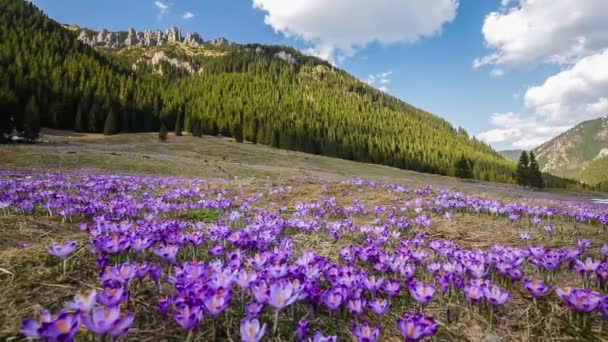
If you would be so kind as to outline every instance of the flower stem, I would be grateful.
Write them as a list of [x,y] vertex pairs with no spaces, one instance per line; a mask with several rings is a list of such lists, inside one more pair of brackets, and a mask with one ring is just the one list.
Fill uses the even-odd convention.
[[278,308],[275,312],[274,322],[273,329],[273,335],[276,336],[278,325],[279,312]]

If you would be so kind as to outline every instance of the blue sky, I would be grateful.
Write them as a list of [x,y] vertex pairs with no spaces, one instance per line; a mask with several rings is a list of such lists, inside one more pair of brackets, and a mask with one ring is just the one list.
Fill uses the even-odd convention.
[[[499,148],[531,148],[581,121],[608,113],[608,75],[599,81],[590,79],[591,71],[608,65],[608,25],[601,24],[608,13],[606,0],[482,0],[334,0],[330,2],[319,0],[235,0],[222,1],[204,0],[116,0],[94,1],[70,0],[34,0],[36,4],[56,21],[97,29],[124,30],[130,27],[140,30],[180,25],[182,32],[199,32],[205,40],[222,36],[239,43],[287,44],[329,59],[352,74],[416,106],[434,113]],[[581,93],[582,89],[571,85],[582,78],[593,91]],[[565,20],[574,11],[581,13],[582,19]],[[549,32],[537,28],[556,27]]]

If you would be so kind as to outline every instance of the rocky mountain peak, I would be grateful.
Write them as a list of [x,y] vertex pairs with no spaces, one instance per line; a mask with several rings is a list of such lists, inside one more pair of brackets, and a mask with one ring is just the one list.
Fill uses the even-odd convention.
[[[180,43],[189,46],[197,47],[201,46],[204,42],[201,36],[197,33],[187,33],[184,38],[179,27],[175,26],[167,29],[164,33],[160,30],[147,30],[139,32],[132,28],[125,32],[114,32],[104,29],[97,32],[78,28],[74,31],[81,30],[77,39],[83,43],[95,47],[121,48],[128,46],[143,46],[147,47],[160,46],[170,43]],[[229,45],[233,44],[224,38],[219,38],[209,42],[214,45]]]

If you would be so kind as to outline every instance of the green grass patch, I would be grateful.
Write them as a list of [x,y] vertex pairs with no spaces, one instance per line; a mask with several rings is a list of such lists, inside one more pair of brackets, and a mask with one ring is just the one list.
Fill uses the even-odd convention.
[[218,219],[221,214],[220,210],[212,209],[192,209],[184,212],[180,214],[179,218],[186,221],[207,222],[212,222]]

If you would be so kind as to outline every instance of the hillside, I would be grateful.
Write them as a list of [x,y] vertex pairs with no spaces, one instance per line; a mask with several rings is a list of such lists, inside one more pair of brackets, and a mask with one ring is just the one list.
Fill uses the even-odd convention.
[[[81,132],[102,132],[106,133],[154,131],[163,123],[171,130],[183,129],[194,134],[221,135],[280,148],[451,176],[456,174],[455,163],[466,156],[474,178],[502,182],[512,182],[514,166],[486,145],[453,128],[447,121],[411,106],[372,87],[319,59],[303,55],[290,47],[228,44],[215,41],[194,46],[178,41],[157,46],[92,47],[79,41],[84,39],[75,27],[66,28],[48,18],[33,5],[21,0],[0,0],[0,31],[5,38],[0,43],[0,101],[4,114],[3,135],[14,129],[24,132],[35,130],[37,123],[53,128],[72,129]],[[114,35],[127,40],[129,31]],[[157,56],[162,50],[164,58]]]
[[504,151],[499,151],[499,154],[503,156],[506,159],[510,161],[516,162],[519,158],[523,150],[502,150]]
[[579,179],[593,185],[604,180],[608,180],[608,168],[604,167],[608,165],[604,157],[608,155],[608,116],[584,122],[535,149],[538,161],[543,171],[553,174],[557,176]]

